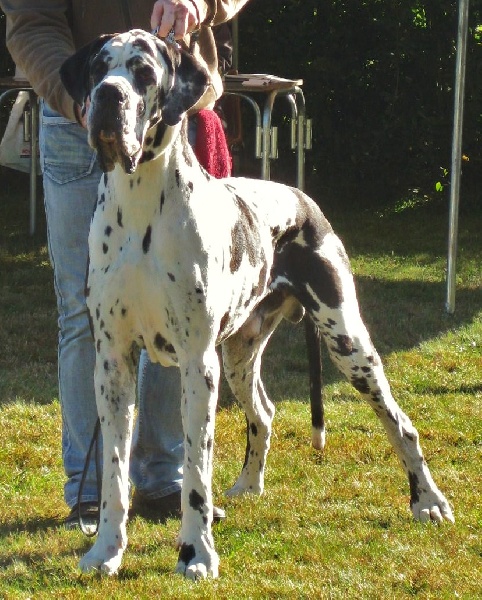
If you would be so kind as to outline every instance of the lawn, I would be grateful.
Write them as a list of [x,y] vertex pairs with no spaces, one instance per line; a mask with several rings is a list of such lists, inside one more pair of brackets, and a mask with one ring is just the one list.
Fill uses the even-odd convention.
[[482,206],[461,207],[456,312],[450,317],[444,311],[448,205],[442,199],[376,209],[361,196],[358,201],[317,197],[351,255],[363,315],[383,360],[396,399],[418,428],[422,445],[434,478],[453,506],[456,524],[422,525],[410,519],[408,484],[377,419],[352,388],[339,377],[326,356],[324,364],[327,446],[322,454],[310,448],[308,381],[303,328],[283,324],[269,345],[264,362],[265,385],[277,409],[268,463],[264,496],[231,499],[222,495],[238,475],[244,456],[244,417],[223,383],[216,427],[214,487],[215,502],[227,510],[227,520],[215,528],[214,537],[221,560],[220,578],[193,584],[172,573],[177,558],[174,544],[179,523],[173,519],[159,526],[138,518],[128,524],[129,544],[120,574],[114,578],[80,575],[76,563],[92,542],[79,532],[65,531],[60,525],[67,512],[62,497],[63,474],[60,457],[60,413],[56,377],[56,310],[41,202],[37,235],[28,237],[28,177],[0,172],[2,207],[0,215],[0,548],[0,599],[86,598],[247,599],[273,598],[328,599],[393,598],[474,599],[482,597],[482,296],[481,284]]

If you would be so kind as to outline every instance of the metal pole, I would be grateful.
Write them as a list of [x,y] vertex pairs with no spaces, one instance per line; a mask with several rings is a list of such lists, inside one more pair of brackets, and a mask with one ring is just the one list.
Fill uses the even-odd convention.
[[453,314],[455,310],[456,266],[460,190],[463,120],[466,60],[466,54],[468,30],[468,24],[469,0],[459,0],[459,7],[458,36],[457,47],[455,83],[454,114],[452,150],[449,224],[447,270],[447,286],[446,309],[449,314]]

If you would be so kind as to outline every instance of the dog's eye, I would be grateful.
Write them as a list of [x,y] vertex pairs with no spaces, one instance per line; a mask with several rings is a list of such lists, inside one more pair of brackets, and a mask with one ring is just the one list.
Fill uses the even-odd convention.
[[136,70],[135,75],[136,84],[144,86],[149,85],[157,83],[156,82],[154,71],[150,66],[144,66],[146,67],[141,67]]

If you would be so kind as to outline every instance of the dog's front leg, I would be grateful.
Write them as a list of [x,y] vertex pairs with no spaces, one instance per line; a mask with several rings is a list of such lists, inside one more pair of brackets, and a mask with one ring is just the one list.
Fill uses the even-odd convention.
[[181,364],[182,390],[182,413],[185,441],[185,450],[182,495],[182,517],[181,530],[178,542],[179,556],[176,571],[191,579],[200,579],[209,576],[218,577],[219,559],[214,547],[211,527],[213,515],[212,488],[212,467],[215,415],[220,372],[219,361],[214,347],[211,352],[204,355],[202,361],[189,360],[186,364]]
[[126,526],[129,501],[129,486],[128,482],[129,460],[135,393],[134,365],[131,359],[115,358],[111,355],[98,353],[96,358],[95,385],[97,405],[103,437],[103,462],[102,495],[98,537],[93,547],[80,561],[80,569],[85,573],[96,569],[111,576],[118,571],[127,542]]

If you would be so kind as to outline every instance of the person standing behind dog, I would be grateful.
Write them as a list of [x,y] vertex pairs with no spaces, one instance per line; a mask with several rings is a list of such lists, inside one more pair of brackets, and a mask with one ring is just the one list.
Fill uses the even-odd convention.
[[[62,454],[65,473],[64,499],[70,510],[64,525],[74,529],[79,523],[77,500],[86,456],[97,418],[93,378],[95,357],[84,293],[88,259],[88,234],[101,174],[94,151],[89,147],[80,107],[75,104],[61,83],[59,69],[63,62],[78,49],[101,34],[123,31],[133,28],[157,28],[158,37],[166,37],[172,30],[176,39],[205,63],[211,75],[212,83],[196,109],[211,107],[223,92],[212,27],[229,21],[249,0],[95,0],[0,0],[0,4],[7,17],[7,47],[15,63],[23,72],[42,101],[40,124],[40,145],[49,250],[57,299],[59,332],[58,355],[59,394],[62,413]],[[183,436],[180,412],[180,377],[178,369],[153,365],[142,351],[139,368],[138,391],[138,415],[133,440],[130,475],[135,488],[131,512],[158,519],[180,513],[180,491],[182,482]],[[82,489],[80,509],[85,526],[94,528],[99,513],[95,468],[91,460]],[[215,508],[215,520],[224,517],[223,511]]]

